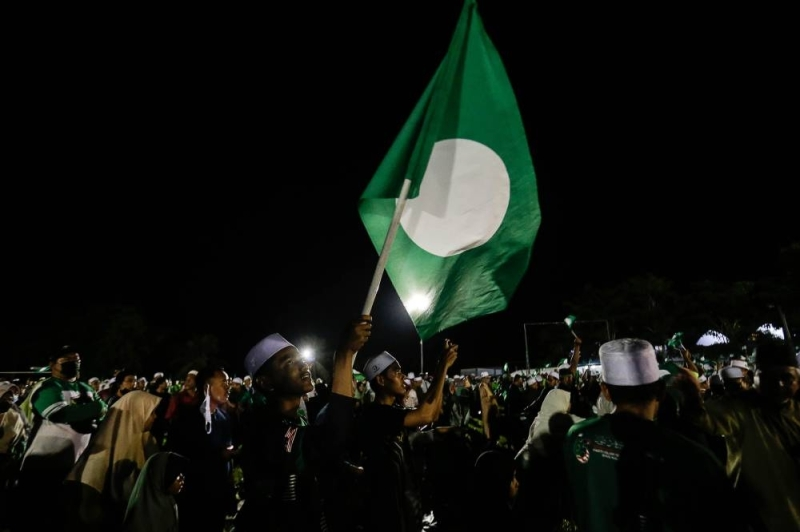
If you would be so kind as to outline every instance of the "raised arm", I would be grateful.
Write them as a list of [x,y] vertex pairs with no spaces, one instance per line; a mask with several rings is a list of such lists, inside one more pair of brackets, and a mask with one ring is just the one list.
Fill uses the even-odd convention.
[[688,369],[698,375],[702,375],[702,371],[697,367],[689,350],[682,346],[681,345],[680,351],[684,361],[684,367]]
[[344,332],[334,355],[332,387],[330,392],[348,397],[353,397],[352,382],[353,376],[352,371],[354,358],[358,352],[367,342],[371,333],[372,325],[372,317],[368,315],[364,315],[352,321]]
[[446,380],[447,372],[457,358],[458,350],[458,345],[453,343],[449,339],[445,339],[445,351],[440,359],[434,376],[434,380],[425,397],[418,408],[409,412],[405,417],[404,425],[407,427],[417,427],[429,424],[436,420],[440,414],[443,400],[443,392],[444,384]]
[[573,349],[573,354],[570,360],[570,372],[574,375],[577,370],[578,365],[581,357],[581,347],[582,341],[579,337],[575,336],[574,340]]

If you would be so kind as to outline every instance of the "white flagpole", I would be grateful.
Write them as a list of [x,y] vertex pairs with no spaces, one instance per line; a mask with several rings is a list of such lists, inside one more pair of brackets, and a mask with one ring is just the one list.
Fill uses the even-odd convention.
[[374,303],[380,283],[397,230],[404,208],[411,183],[410,179],[406,178],[403,183],[402,189],[398,198],[392,221],[387,233],[381,252],[373,277],[362,312],[365,315],[371,314],[372,307]]

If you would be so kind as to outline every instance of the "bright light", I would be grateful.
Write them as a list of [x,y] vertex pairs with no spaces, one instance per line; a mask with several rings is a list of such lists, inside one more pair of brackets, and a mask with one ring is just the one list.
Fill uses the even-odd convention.
[[770,335],[776,338],[783,340],[784,336],[783,330],[780,328],[775,328],[771,323],[766,323],[759,327],[757,330],[763,334]]
[[431,303],[431,299],[427,295],[421,294],[415,294],[410,298],[406,307],[409,313],[415,313],[420,314],[428,309]]
[[729,339],[723,334],[716,331],[710,330],[700,337],[697,342],[696,345],[705,347],[713,345],[729,343]]
[[309,361],[313,361],[314,359],[314,353],[312,349],[308,348],[305,348],[301,350],[301,354],[304,360]]

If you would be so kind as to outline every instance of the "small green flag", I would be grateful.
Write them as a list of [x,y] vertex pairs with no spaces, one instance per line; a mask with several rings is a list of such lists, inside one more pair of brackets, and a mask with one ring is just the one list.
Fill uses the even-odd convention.
[[681,349],[683,346],[683,332],[676,332],[671,339],[667,342],[668,347],[676,349]]
[[574,315],[568,315],[564,320],[565,323],[568,327],[571,330],[576,320],[576,316]]
[[386,272],[415,326],[422,341],[449,327],[476,317],[505,310],[528,267],[533,245],[541,220],[534,168],[516,99],[502,62],[481,21],[475,0],[466,0],[447,53],[359,201],[359,215],[376,250],[382,252],[405,181],[410,183],[405,204],[386,264]]

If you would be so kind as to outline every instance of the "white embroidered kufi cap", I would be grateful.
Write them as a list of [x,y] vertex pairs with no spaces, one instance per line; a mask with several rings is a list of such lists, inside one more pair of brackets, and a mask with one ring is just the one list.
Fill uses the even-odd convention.
[[599,354],[602,370],[602,378],[604,383],[612,385],[625,386],[635,386],[653,383],[659,380],[659,368],[655,350],[650,342],[640,339],[624,338],[607,342],[600,346]]
[[249,374],[256,374],[261,367],[274,355],[286,347],[296,347],[278,333],[273,333],[260,341],[250,350],[245,359],[244,365],[246,370]]
[[734,359],[730,361],[730,366],[745,369],[749,369],[749,366],[746,360],[738,359]]
[[385,370],[394,363],[397,363],[397,359],[386,351],[384,351],[379,354],[374,356],[366,361],[363,372],[367,380],[370,381]]
[[739,379],[744,377],[744,375],[741,368],[736,366],[731,365],[725,367],[720,370],[720,376],[724,379]]

